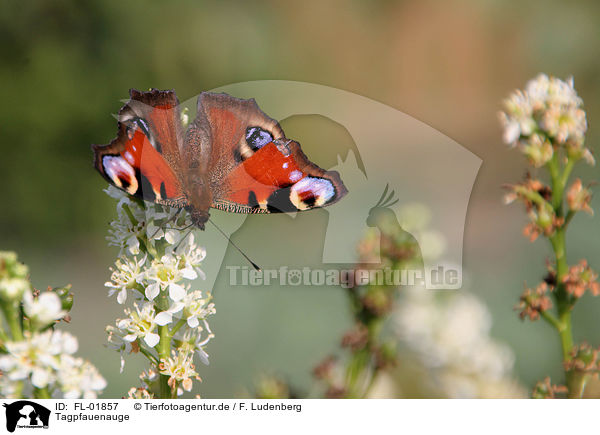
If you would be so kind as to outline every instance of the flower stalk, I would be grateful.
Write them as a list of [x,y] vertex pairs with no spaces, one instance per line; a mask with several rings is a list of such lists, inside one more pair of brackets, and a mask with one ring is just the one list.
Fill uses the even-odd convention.
[[[596,281],[597,275],[582,259],[575,267],[568,264],[566,237],[567,229],[576,213],[583,211],[593,214],[591,207],[591,192],[577,179],[569,184],[572,172],[578,162],[583,160],[592,165],[596,164],[592,154],[585,144],[585,135],[587,128],[586,115],[582,108],[583,102],[575,91],[572,79],[565,81],[544,75],[530,81],[524,91],[516,91],[505,102],[505,111],[499,115],[504,128],[504,139],[510,145],[520,150],[534,168],[545,168],[549,176],[549,187],[537,179],[532,179],[529,175],[524,183],[508,186],[509,192],[505,198],[507,204],[518,199],[524,203],[530,220],[523,233],[533,241],[541,234],[549,240],[554,257],[544,282],[536,290],[526,289],[518,306],[521,311],[521,318],[529,317],[532,321],[540,317],[556,330],[560,340],[566,384],[566,388],[552,386],[548,378],[537,384],[534,392],[534,397],[555,397],[563,393],[570,398],[582,398],[585,383],[591,373],[581,371],[573,358],[579,346],[574,343],[572,328],[572,309],[586,291],[595,296],[600,294],[600,284]],[[531,153],[540,144],[545,144],[544,152]]]
[[193,362],[194,356],[208,365],[208,356],[203,349],[213,336],[206,318],[216,312],[209,293],[206,297],[201,291],[192,291],[190,282],[203,275],[200,265],[205,256],[205,251],[195,243],[193,234],[182,230],[190,226],[190,218],[186,213],[137,200],[110,186],[106,192],[117,201],[117,219],[111,223],[108,239],[110,244],[120,248],[120,254],[111,270],[111,280],[105,284],[109,289],[109,295],[117,294],[117,303],[124,304],[132,300],[133,306],[125,309],[126,317],[117,320],[115,326],[107,326],[109,345],[121,354],[121,370],[123,370],[126,354],[140,353],[149,361],[149,369],[141,376],[142,387],[129,389],[129,397],[160,398],[175,398],[192,389],[192,379],[199,380]]
[[368,398],[373,386],[381,374],[395,367],[397,363],[395,340],[392,335],[386,336],[384,328],[394,310],[399,288],[395,285],[382,285],[370,279],[376,275],[370,273],[366,284],[363,278],[369,270],[387,267],[392,270],[423,269],[419,247],[415,239],[400,227],[394,214],[390,209],[375,207],[371,212],[372,223],[379,228],[381,265],[374,264],[369,260],[373,254],[374,241],[367,237],[359,247],[361,258],[355,270],[355,285],[347,289],[354,325],[342,338],[341,347],[347,352],[345,358],[329,356],[314,369],[314,376],[326,386],[325,396],[331,398]]

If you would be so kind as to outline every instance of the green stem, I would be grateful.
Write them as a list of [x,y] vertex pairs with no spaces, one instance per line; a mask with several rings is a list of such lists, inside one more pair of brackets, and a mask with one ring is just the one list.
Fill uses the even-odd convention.
[[549,171],[551,177],[552,185],[552,202],[553,208],[557,211],[561,208],[562,200],[562,191],[560,191],[560,176],[559,174],[560,170],[558,158],[558,153],[554,152],[552,159],[547,163],[547,167]]
[[47,387],[43,388],[35,388],[33,392],[34,398],[41,399],[50,399],[51,397]]
[[[164,360],[166,361],[169,357],[169,353],[171,345],[171,337],[169,333],[169,330],[167,325],[163,326],[159,326],[159,330],[160,340],[157,346],[159,361]],[[162,399],[166,399],[173,398],[171,389],[168,384],[169,376],[161,374],[160,377],[160,395]]]
[[8,336],[0,324],[0,339],[2,342],[2,344],[7,343],[5,342],[10,341]]
[[561,183],[564,189],[566,186],[572,170],[575,164],[576,163],[574,159],[570,158],[567,162],[564,169],[561,179]]
[[564,226],[565,230],[576,213],[572,210],[569,210],[565,218]]
[[15,385],[14,397],[19,398],[19,397],[23,397],[24,382],[22,381],[17,381]]
[[[556,260],[556,290],[554,293],[558,314],[558,323],[555,325],[560,339],[562,351],[563,362],[567,362],[571,357],[571,353],[573,346],[572,324],[571,315],[573,305],[563,283],[564,278],[568,273],[568,266],[566,257],[565,234],[565,229],[561,227],[551,239],[551,241]],[[571,372],[565,371],[568,386],[573,383]],[[569,388],[569,395],[573,389]]]
[[572,371],[567,378],[568,398],[575,399],[581,399],[583,396],[585,385],[588,379],[588,375],[584,373],[577,371]]
[[173,328],[170,332],[170,336],[173,337],[179,329],[187,323],[187,320],[185,319],[181,319]]
[[23,336],[20,317],[19,312],[20,310],[17,304],[8,305],[10,304],[2,304],[2,310],[6,319],[13,341],[19,341],[23,340]]
[[122,208],[124,210],[133,226],[135,226],[139,223],[138,222],[133,215],[133,214],[130,208],[127,204],[123,204]]
[[359,382],[363,379],[364,372],[368,365],[371,355],[367,348],[364,348],[354,353],[347,367],[346,374],[347,396],[349,398],[362,398],[360,392],[360,386]]
[[[556,302],[558,317],[553,324],[558,332],[561,344],[563,363],[570,361],[573,347],[572,320],[572,311],[574,303],[567,292],[563,282],[569,271],[566,253],[566,228],[573,215],[569,212],[564,224],[556,230],[555,234],[550,238],[556,261],[556,289],[554,296]],[[548,166],[552,183],[552,206],[557,217],[563,217],[563,200],[564,190],[575,162],[569,158],[561,174],[558,154],[556,152]],[[582,396],[585,377],[574,371],[565,369],[565,375],[569,398],[578,398]]]
[[550,237],[550,239],[556,260],[557,274],[557,281],[560,287],[562,285],[562,280],[568,273],[568,265],[566,259],[566,249],[565,232],[564,228],[559,228],[554,235]]
[[540,313],[541,317],[545,320],[556,329],[559,330],[561,326],[559,321],[553,314],[548,311],[541,311]]
[[560,338],[563,356],[563,360],[566,361],[570,359],[570,356],[573,345],[572,328],[571,315],[571,311],[565,311],[560,314],[559,320],[559,324],[557,328],[558,333]]

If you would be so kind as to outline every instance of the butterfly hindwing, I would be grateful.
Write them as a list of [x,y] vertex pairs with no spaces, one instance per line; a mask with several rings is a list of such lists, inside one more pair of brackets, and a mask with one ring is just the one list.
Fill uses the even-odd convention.
[[263,146],[249,158],[245,160],[229,174],[225,180],[224,185],[228,187],[228,195],[224,198],[222,203],[216,203],[216,208],[231,208],[231,204],[240,204],[251,208],[253,213],[272,213],[302,211],[333,204],[346,194],[346,190],[337,172],[333,171],[325,171],[308,160],[302,151],[298,143],[285,139],[280,139]]
[[131,89],[130,99],[120,110],[118,116],[118,135],[109,145],[94,145],[95,167],[110,183],[132,195],[147,200],[174,206],[185,206],[187,201],[178,170],[180,164],[179,145],[184,141],[177,97],[173,91],[160,91],[154,89],[148,92],[141,92]]

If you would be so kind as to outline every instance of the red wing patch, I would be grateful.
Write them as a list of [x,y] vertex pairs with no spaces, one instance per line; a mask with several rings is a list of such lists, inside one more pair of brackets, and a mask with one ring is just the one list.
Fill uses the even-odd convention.
[[183,195],[179,187],[178,181],[174,173],[158,151],[152,146],[146,137],[140,130],[135,130],[132,139],[125,143],[125,149],[117,156],[105,155],[102,160],[104,170],[114,184],[131,194],[140,196],[145,199],[160,200],[173,199]]

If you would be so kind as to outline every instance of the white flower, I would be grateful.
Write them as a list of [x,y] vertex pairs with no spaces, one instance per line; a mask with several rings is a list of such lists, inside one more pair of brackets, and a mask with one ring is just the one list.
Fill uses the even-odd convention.
[[180,259],[180,262],[183,266],[183,275],[186,279],[193,280],[199,276],[203,279],[205,279],[205,275],[199,268],[201,263],[206,256],[206,250],[203,248],[196,245],[194,235],[190,234],[177,250],[177,254]]
[[161,360],[159,367],[161,374],[169,376],[168,385],[173,389],[180,383],[177,393],[179,395],[184,394],[182,390],[191,391],[193,382],[192,378],[200,379],[193,363],[193,354],[189,354],[183,351],[176,352],[174,351],[171,357],[165,360]]
[[44,388],[61,381],[65,377],[60,373],[64,358],[70,358],[77,350],[78,344],[76,338],[67,332],[49,330],[45,332],[31,334],[28,330],[24,334],[24,339],[20,341],[10,341],[5,343],[7,354],[0,357],[0,368],[7,378],[13,381],[22,381],[29,380],[34,387]]
[[39,295],[38,298],[34,298],[30,290],[24,293],[23,304],[25,314],[37,325],[41,327],[52,323],[64,317],[68,313],[64,310],[62,310],[62,303],[59,296],[55,293],[51,292],[44,292]]
[[152,242],[164,239],[170,247],[179,243],[183,234],[183,229],[189,227],[192,221],[187,213],[182,214],[181,209],[153,205],[145,208],[147,226],[146,227],[145,238]]
[[65,399],[75,399],[80,398],[89,399],[93,399],[97,398],[97,394],[103,390],[107,384],[105,379],[101,376],[96,368],[88,362],[80,358],[75,358],[70,355],[64,355],[61,359],[57,377],[60,387]]
[[[177,229],[173,228],[164,228],[165,224],[164,223],[159,226],[155,225],[153,222],[148,225],[146,233],[149,240],[157,240],[164,239],[169,245],[173,245],[179,242],[180,236],[181,231]],[[164,220],[168,222],[168,219]]]
[[204,347],[214,336],[210,330],[208,323],[204,322],[207,330],[209,334],[206,338],[202,339],[200,335],[198,335],[195,345],[194,349],[203,364],[209,365],[209,357],[208,353],[204,349]]
[[187,323],[190,328],[195,328],[199,326],[199,320],[203,320],[209,315],[216,313],[214,303],[208,303],[209,299],[207,298],[203,298],[201,290],[188,293],[184,298],[183,303],[185,307],[184,314],[186,317]]
[[18,383],[13,381],[6,376],[0,376],[0,390],[3,398],[15,399],[25,397],[25,395],[29,396],[28,392],[22,391],[25,389],[21,388],[17,389]]
[[534,109],[537,110],[550,106],[581,106],[583,103],[582,99],[578,96],[574,88],[574,82],[571,76],[565,81],[553,77],[549,77],[545,74],[539,74],[536,78],[529,81],[526,86],[525,91]]
[[181,302],[174,302],[168,310],[160,312],[156,315],[155,320],[159,325],[164,325],[169,324],[173,322],[173,314],[180,312],[184,308],[184,304]]
[[532,116],[533,110],[531,102],[526,94],[517,89],[504,103],[507,112],[500,113],[500,119],[505,128],[503,138],[506,144],[514,145],[521,135],[528,136],[535,131],[536,123]]
[[120,190],[111,187],[104,191],[110,196],[120,198],[117,207],[117,219],[110,223],[109,235],[107,237],[109,244],[120,248],[120,255],[124,252],[135,255],[139,254],[139,238],[145,234],[146,224],[146,211],[128,196],[123,194]]
[[147,218],[148,226],[146,232],[147,239],[152,241],[164,239],[169,245],[176,245],[181,239],[182,231],[179,229],[174,221],[176,217],[180,214],[181,210],[177,209],[170,209],[159,211],[155,211],[151,208],[146,217]]
[[110,325],[106,327],[106,331],[108,334],[108,347],[119,352],[120,354],[120,373],[122,373],[124,369],[125,361],[125,355],[131,353],[133,348],[131,342],[125,340],[122,331]]
[[107,195],[114,199],[118,200],[118,205],[123,202],[130,202],[130,197],[127,193],[111,184],[109,184],[107,188],[103,190]]
[[138,261],[136,257],[130,259],[126,257],[122,257],[115,262],[116,269],[111,268],[111,281],[105,283],[105,286],[110,288],[109,292],[109,296],[111,296],[118,291],[117,300],[119,304],[123,304],[126,300],[127,296],[127,290],[133,288],[142,281],[145,272],[142,267],[145,265],[146,260],[146,256]]
[[180,263],[178,258],[173,255],[165,255],[159,260],[153,261],[151,268],[146,271],[146,280],[153,282],[147,286],[145,292],[146,297],[150,300],[154,300],[159,295],[160,291],[168,288],[169,292],[169,297],[174,301],[179,301],[184,297],[186,292],[184,287],[177,283],[184,278],[184,270],[180,268]]
[[[481,387],[487,383],[496,383],[500,392],[500,384],[515,385],[511,374],[514,361],[514,357],[510,349],[490,337],[491,317],[486,307],[473,295],[467,293],[447,294],[437,295],[429,291],[404,289],[403,297],[394,316],[397,336],[418,356],[420,363],[429,370],[429,374],[442,394],[451,397],[494,397],[490,391],[484,392]],[[511,387],[516,395],[523,395],[522,390],[517,394],[518,388]]]
[[[205,365],[209,365],[209,354],[203,349],[214,336],[207,321],[203,319],[204,328],[200,327],[193,329],[188,329],[183,333],[182,343],[179,348],[182,351],[193,353],[197,353],[199,358]],[[207,334],[204,336],[203,332]]]
[[139,387],[138,388],[134,387],[133,387],[128,390],[128,394],[127,398],[130,399],[153,399],[154,395],[147,390],[147,389]]
[[[0,369],[11,381],[31,379],[33,385],[39,388],[45,388],[51,381],[51,375],[53,370],[57,369],[58,365],[57,357],[63,350],[60,344],[64,334],[57,330],[55,336],[52,331],[48,331],[42,334],[32,334],[27,331],[24,334],[24,339],[20,341],[5,342],[5,346],[8,353],[0,357]],[[72,345],[67,345],[65,350],[71,351]]]
[[[583,102],[575,91],[572,78],[565,81],[540,73],[535,79],[528,82],[524,91],[516,90],[504,103],[505,111],[500,114],[500,120],[504,127],[504,133],[503,138],[505,142],[514,146],[522,142],[525,146],[529,137],[540,130],[557,144],[573,143],[579,146],[583,146],[583,141],[587,126],[586,116],[581,107]],[[544,150],[545,156],[549,153],[548,149]]]
[[131,342],[135,341],[141,337],[149,347],[155,347],[161,339],[155,331],[158,326],[163,326],[171,322],[168,316],[160,315],[157,316],[155,309],[152,303],[146,303],[140,308],[139,304],[135,304],[135,311],[128,309],[124,311],[130,318],[119,320],[116,326],[121,330],[129,333],[122,338],[126,341]]

